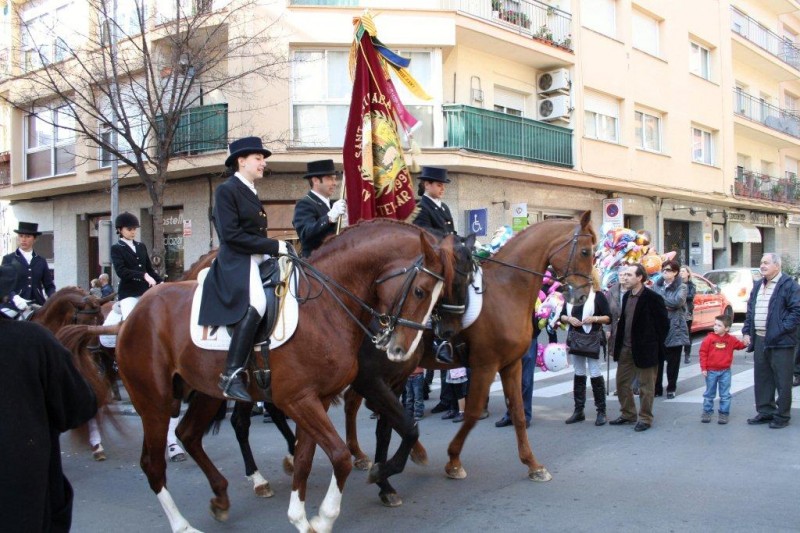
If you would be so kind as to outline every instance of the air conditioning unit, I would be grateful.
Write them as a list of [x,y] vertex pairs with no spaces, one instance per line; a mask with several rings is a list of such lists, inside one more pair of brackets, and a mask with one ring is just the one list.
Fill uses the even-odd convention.
[[569,71],[564,68],[546,72],[545,72],[537,76],[537,94],[548,94],[560,92],[564,93],[568,93],[570,88]]
[[723,224],[712,224],[712,249],[726,249],[724,226]]
[[570,97],[566,95],[560,95],[549,98],[543,99],[538,102],[538,114],[539,120],[548,122],[557,121],[562,121],[569,122],[569,115],[571,110],[570,105]]

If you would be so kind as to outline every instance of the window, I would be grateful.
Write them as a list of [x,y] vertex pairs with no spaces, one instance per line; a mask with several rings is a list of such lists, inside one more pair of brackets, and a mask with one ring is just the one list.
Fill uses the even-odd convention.
[[661,117],[644,111],[635,111],[635,130],[637,147],[644,150],[658,152],[662,152],[661,131]]
[[713,133],[709,131],[696,127],[692,127],[692,161],[709,165],[714,165]]
[[[343,145],[345,129],[348,117],[352,87],[348,73],[349,50],[296,50],[294,54],[294,66],[292,96],[293,141],[296,146],[339,147]],[[401,100],[410,113],[422,123],[413,135],[420,146],[433,146],[433,129],[434,107],[432,102],[418,99],[409,92],[403,84],[395,79],[394,85]],[[432,52],[395,51],[411,59],[409,70],[423,88],[429,89],[432,84]]]
[[177,14],[184,18],[190,18],[197,15],[208,14],[213,8],[214,0],[176,0],[171,0],[168,2],[158,2],[158,22],[163,23],[177,19]]
[[690,42],[690,72],[699,76],[707,80],[709,80],[711,76],[710,63],[710,50],[694,42]]
[[524,113],[525,105],[525,95],[518,92],[509,90],[495,85],[494,90],[494,110],[503,113],[515,116],[522,117]]
[[619,118],[619,101],[614,98],[597,93],[586,91],[584,98],[584,113],[585,125],[584,134],[586,137],[615,143],[619,142],[618,128]]
[[[115,32],[118,39],[122,39],[142,33],[145,28],[147,15],[146,4],[143,0],[117,0],[117,10],[116,23],[112,25],[109,21],[101,21],[100,33],[102,43],[110,43],[110,33]],[[112,15],[112,2],[107,1],[105,7],[109,20]],[[175,6],[175,2],[161,2],[160,4]]]
[[616,36],[616,0],[594,0],[581,2],[581,14],[583,25],[596,31],[612,37]]
[[633,47],[652,55],[659,56],[659,21],[641,12],[634,10],[632,14],[632,43]]
[[66,108],[60,108],[55,110],[47,110],[27,116],[26,121],[25,147],[26,153],[26,169],[25,180],[58,175],[74,172],[75,166],[75,150],[74,119]]
[[[149,127],[149,122],[142,115],[141,106],[146,105],[147,96],[140,87],[135,81],[128,81],[121,85],[120,89],[121,105],[131,130],[131,134],[137,147],[144,148]],[[100,126],[100,135],[106,146],[112,143],[110,123],[113,113],[107,97],[103,94],[100,98],[99,110],[109,122]],[[133,158],[133,151],[127,140],[119,132],[124,128],[121,119],[118,124],[117,146],[122,154]],[[108,150],[101,146],[99,160],[101,168],[110,166],[114,157]],[[121,110],[117,109],[118,116],[122,115]]]
[[57,6],[39,4],[27,9],[22,15],[20,31],[22,39],[21,45],[23,61],[23,69],[28,70],[35,70],[56,61],[61,61],[68,55],[75,45],[76,33],[70,25],[64,22],[70,18],[74,3],[70,2]]
[[798,111],[798,97],[792,93],[786,92],[784,94],[784,106],[787,111],[794,112]]

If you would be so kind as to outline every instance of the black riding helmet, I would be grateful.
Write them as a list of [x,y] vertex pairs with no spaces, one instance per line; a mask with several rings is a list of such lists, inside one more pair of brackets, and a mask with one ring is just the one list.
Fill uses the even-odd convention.
[[136,228],[140,227],[140,223],[136,216],[128,212],[123,212],[116,217],[115,222],[115,228],[118,229],[126,227],[129,228]]

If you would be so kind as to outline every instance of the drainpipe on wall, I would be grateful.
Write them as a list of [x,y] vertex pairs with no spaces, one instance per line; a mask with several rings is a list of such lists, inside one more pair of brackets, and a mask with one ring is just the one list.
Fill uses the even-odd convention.
[[663,200],[657,195],[653,200],[655,207],[655,214],[656,222],[655,237],[654,241],[656,246],[656,250],[663,250],[663,244],[661,236],[662,232],[661,208],[663,204]]

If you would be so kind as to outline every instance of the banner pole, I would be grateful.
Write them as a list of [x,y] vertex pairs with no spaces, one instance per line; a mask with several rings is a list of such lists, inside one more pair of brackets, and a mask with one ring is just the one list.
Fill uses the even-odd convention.
[[[342,189],[340,195],[340,199],[346,199],[346,176],[343,171],[342,178]],[[337,220],[336,235],[340,234],[342,222],[342,216],[340,215]]]

